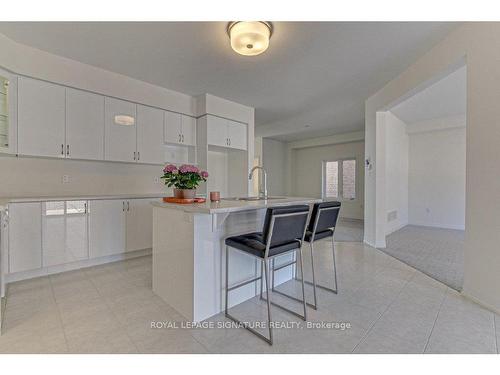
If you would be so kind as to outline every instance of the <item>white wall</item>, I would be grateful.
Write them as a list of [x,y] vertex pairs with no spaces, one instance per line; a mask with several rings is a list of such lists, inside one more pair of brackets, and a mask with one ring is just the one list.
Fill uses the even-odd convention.
[[267,138],[262,138],[262,166],[266,169],[268,176],[268,194],[278,196],[287,195],[287,181],[286,177],[288,160],[288,147],[287,143]]
[[377,160],[379,153],[376,134],[377,112],[391,107],[398,101],[429,85],[458,67],[466,61],[467,66],[466,195],[465,268],[463,293],[500,313],[500,294],[497,289],[500,284],[500,253],[498,245],[500,241],[500,176],[498,172],[500,135],[498,124],[500,117],[500,63],[500,48],[500,23],[484,22],[482,23],[466,23],[454,30],[441,42],[419,59],[404,72],[368,99],[365,106],[365,144],[366,156],[374,162],[374,168],[365,175],[365,243],[374,244],[385,235],[377,230],[380,218],[376,213],[381,209],[385,212],[383,205],[385,190],[379,188],[381,181],[377,176],[385,169]]
[[464,230],[465,223],[465,192],[466,158],[466,129],[462,127],[443,130],[430,131],[411,133],[409,137],[410,141],[409,198],[409,223],[412,224]]
[[409,141],[406,129],[406,124],[390,112],[385,112],[385,123],[380,125],[385,127],[385,143],[386,157],[385,161],[386,167],[386,183],[385,187],[386,195],[385,199],[386,209],[386,226],[385,230],[386,234],[392,233],[408,224],[408,195]]
[[322,194],[322,167],[323,161],[355,157],[357,162],[356,200],[342,202],[341,216],[346,218],[363,219],[364,197],[364,141],[334,144],[292,149],[291,156],[291,174],[292,194],[296,196],[311,197],[316,197],[321,198]]

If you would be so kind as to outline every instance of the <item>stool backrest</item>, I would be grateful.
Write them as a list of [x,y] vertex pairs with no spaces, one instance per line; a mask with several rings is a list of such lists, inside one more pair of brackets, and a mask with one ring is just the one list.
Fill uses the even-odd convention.
[[309,214],[309,205],[295,205],[291,206],[267,208],[263,231],[263,238],[266,243],[270,240],[269,246],[273,246],[284,243],[293,241],[298,239],[303,240]]
[[316,233],[327,230],[331,228],[335,228],[338,218],[341,206],[341,203],[336,201],[328,201],[314,204],[309,223],[308,230],[314,233]]

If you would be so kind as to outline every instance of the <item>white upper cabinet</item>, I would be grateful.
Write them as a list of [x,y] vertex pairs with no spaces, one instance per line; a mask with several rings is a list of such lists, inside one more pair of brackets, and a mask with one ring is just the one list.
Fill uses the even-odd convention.
[[192,117],[186,115],[165,111],[165,137],[164,139],[165,143],[179,144],[184,145],[192,146],[196,145],[196,119]]
[[193,146],[196,145],[196,119],[192,117],[185,115],[181,115],[181,136],[182,144]]
[[10,153],[13,154],[17,153],[17,76],[0,69],[0,152]]
[[227,128],[227,120],[219,117],[207,115],[207,141],[209,145],[212,145],[224,147],[228,147]]
[[51,157],[65,157],[65,88],[57,85],[24,77],[19,77],[18,84],[18,153],[24,155],[31,155]]
[[182,144],[182,135],[181,114],[167,111],[165,113],[164,130],[165,128],[164,135],[164,142],[167,143]]
[[99,95],[75,89],[67,88],[66,93],[66,157],[77,159],[100,160],[104,160],[104,97]]
[[227,135],[228,139],[229,147],[242,150],[247,150],[247,126],[241,123],[228,120],[227,123]]
[[164,163],[164,151],[163,147],[164,127],[164,111],[159,109],[154,108],[141,105],[137,105],[137,161],[141,163],[162,164]]
[[136,104],[122,100],[105,97],[105,160],[128,162],[134,162],[137,160],[136,141],[136,129],[137,125],[136,110]]
[[245,150],[247,149],[247,125],[234,121],[214,116],[207,115],[207,141],[209,145]]

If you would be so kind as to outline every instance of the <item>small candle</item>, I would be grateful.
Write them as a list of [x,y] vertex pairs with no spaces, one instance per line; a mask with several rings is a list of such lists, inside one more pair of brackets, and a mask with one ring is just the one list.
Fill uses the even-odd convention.
[[210,192],[210,199],[212,202],[216,202],[220,201],[220,192],[218,191],[212,191],[214,192]]

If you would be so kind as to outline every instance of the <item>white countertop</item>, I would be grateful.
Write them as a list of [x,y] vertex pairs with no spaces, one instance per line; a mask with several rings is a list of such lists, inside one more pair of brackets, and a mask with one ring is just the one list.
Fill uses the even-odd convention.
[[192,204],[178,204],[158,202],[154,202],[152,203],[155,207],[180,210],[181,211],[189,213],[197,213],[212,214],[248,211],[261,209],[269,207],[282,206],[286,206],[296,204],[309,204],[321,202],[322,200],[318,198],[304,197],[283,197],[278,199],[274,199],[253,201],[231,200],[225,200],[223,199],[219,202],[212,202],[208,201],[204,203]]
[[167,194],[165,193],[157,193],[153,194],[129,194],[107,195],[91,195],[85,196],[81,195],[63,196],[42,196],[20,197],[0,197],[0,211],[6,209],[9,203],[43,202],[50,201],[58,201],[81,200],[93,200],[116,199],[126,199],[157,198],[161,198]]

